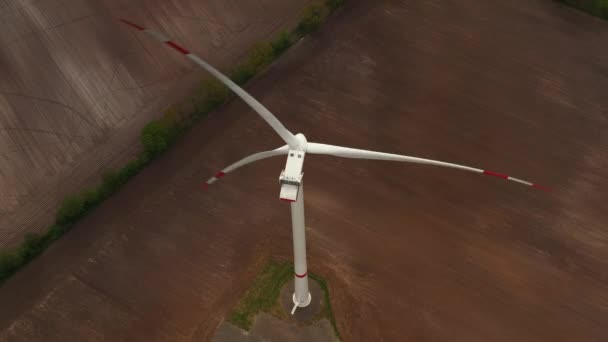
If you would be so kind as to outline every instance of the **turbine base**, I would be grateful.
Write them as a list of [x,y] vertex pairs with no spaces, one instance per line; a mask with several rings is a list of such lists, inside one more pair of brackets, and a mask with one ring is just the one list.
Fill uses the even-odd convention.
[[310,292],[309,291],[307,298],[305,302],[301,303],[297,301],[296,294],[294,293],[292,297],[292,298],[294,305],[297,305],[297,307],[306,307],[311,303],[312,299]]
[[[306,299],[306,303],[296,303],[294,296],[294,279],[285,284],[281,291],[280,298],[280,304],[283,311],[289,319],[298,322],[312,322],[319,318],[322,312],[323,304],[324,292],[317,281],[310,279],[309,282],[309,295]],[[296,310],[292,316],[291,312],[295,305]]]

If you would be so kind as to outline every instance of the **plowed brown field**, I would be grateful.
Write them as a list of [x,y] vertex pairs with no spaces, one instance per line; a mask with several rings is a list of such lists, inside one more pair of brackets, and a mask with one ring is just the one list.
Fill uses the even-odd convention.
[[[320,32],[299,43],[248,88],[293,131],[306,133],[308,140],[413,155],[482,167],[538,182],[555,189],[549,194],[493,178],[426,166],[308,156],[305,173],[309,260],[310,269],[328,278],[336,320],[344,341],[608,341],[608,133],[608,24],[550,1],[388,1],[351,0]],[[205,341],[249,285],[265,256],[291,257],[291,232],[288,206],[278,200],[278,177],[285,159],[271,159],[233,172],[204,192],[199,185],[219,169],[251,153],[280,146],[281,140],[241,101],[233,101],[203,121],[175,146],[40,257],[0,288],[0,341]]]

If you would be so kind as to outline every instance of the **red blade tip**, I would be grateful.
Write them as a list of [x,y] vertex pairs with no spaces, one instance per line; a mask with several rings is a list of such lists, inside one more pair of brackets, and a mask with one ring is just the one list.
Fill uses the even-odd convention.
[[122,18],[119,20],[126,24],[139,30],[144,30],[144,27],[141,26]]
[[500,178],[504,179],[508,179],[509,178],[508,176],[503,174],[490,171],[484,169],[483,174]]
[[536,184],[532,184],[532,188],[533,187],[540,190],[547,192],[551,192],[552,190],[549,188]]
[[172,41],[167,41],[165,43],[179,52],[185,55],[187,55],[191,53],[186,49],[182,47],[176,43]]

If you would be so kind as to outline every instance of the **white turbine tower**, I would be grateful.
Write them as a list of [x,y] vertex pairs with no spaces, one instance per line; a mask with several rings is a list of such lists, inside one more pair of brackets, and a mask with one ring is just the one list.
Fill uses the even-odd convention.
[[294,276],[295,288],[293,296],[294,306],[292,310],[292,315],[297,307],[307,307],[311,301],[311,296],[308,289],[308,275],[306,259],[305,225],[304,218],[303,174],[302,170],[306,153],[358,159],[397,161],[438,166],[462,170],[496,177],[512,181],[546,191],[550,189],[530,182],[498,173],[481,169],[445,162],[408,156],[309,142],[302,133],[294,135],[267,109],[249,94],[223,74],[203,60],[169,39],[159,32],[142,27],[127,20],[119,19],[124,23],[136,29],[145,32],[181,53],[213,75],[241,98],[259,114],[278,134],[285,141],[286,145],[273,150],[256,153],[240,160],[222,170],[203,184],[205,188],[225,175],[245,165],[274,156],[287,155],[286,168],[280,173],[279,182],[281,186],[280,199],[291,203],[294,256]]

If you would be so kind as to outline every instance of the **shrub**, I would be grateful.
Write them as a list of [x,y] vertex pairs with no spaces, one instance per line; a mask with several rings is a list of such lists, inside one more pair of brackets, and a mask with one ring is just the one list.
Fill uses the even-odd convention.
[[26,234],[23,242],[19,249],[19,253],[23,261],[28,261],[40,254],[46,246],[46,239],[38,234],[30,233]]
[[263,42],[255,45],[249,55],[248,60],[246,64],[253,69],[256,74],[263,69],[263,68],[272,63],[274,59],[274,54],[272,44],[267,42]]
[[302,36],[313,32],[317,30],[325,18],[328,13],[326,7],[316,4],[314,4],[306,8],[300,21],[295,30],[297,35]]
[[208,79],[203,82],[202,87],[202,91],[204,95],[202,106],[202,111],[207,112],[216,108],[228,100],[230,96],[230,90],[222,83],[218,80],[214,79]]
[[230,74],[230,79],[237,84],[241,86],[243,85],[251,79],[255,74],[254,70],[252,68],[245,64],[236,67]]
[[271,42],[272,51],[275,58],[278,57],[283,53],[290,47],[291,47],[293,43],[291,34],[285,31],[282,31],[275,40]]
[[60,207],[56,216],[56,223],[61,224],[69,223],[73,222],[77,219],[84,213],[85,209],[85,204],[81,196],[78,195],[74,196],[70,196],[65,199]]
[[22,264],[22,260],[20,255],[14,252],[10,251],[2,251],[0,254],[0,282],[1,282],[15,272]]
[[579,9],[587,12],[593,15],[604,18],[604,19],[608,19],[608,0],[557,0],[557,1],[565,4]]
[[608,1],[606,0],[596,0],[595,3],[595,14],[603,18],[608,19]]
[[120,172],[126,179],[128,179],[134,176],[141,171],[141,170],[145,164],[142,160],[143,159],[138,158],[138,159],[131,161],[124,166]]
[[344,4],[345,0],[326,0],[325,2],[325,6],[329,9],[330,12],[336,11],[335,10],[340,7]]
[[271,43],[257,43],[252,49],[246,62],[239,65],[230,73],[230,79],[238,85],[243,85],[248,81],[266,66],[270,64],[275,59],[274,49]]
[[127,173],[123,169],[118,171],[111,170],[106,172],[102,177],[102,184],[99,190],[105,195],[103,196],[108,196],[114,193],[121,186],[125,183],[128,179]]
[[114,183],[114,190],[117,190],[128,181],[131,176],[132,169],[131,169],[128,165],[118,170],[113,172],[114,177],[112,180]]
[[[169,108],[163,113],[163,117],[161,119],[150,122],[143,128],[140,139],[144,149],[145,159],[148,160],[166,150],[171,142],[176,138],[179,132],[179,113],[173,108]],[[134,163],[131,167],[137,166]]]
[[179,124],[180,120],[180,114],[178,110],[174,107],[172,106],[168,108],[163,112],[163,116],[161,120],[169,124],[174,124],[172,125],[176,126]]
[[160,120],[156,120],[149,123],[143,128],[141,136],[141,142],[144,148],[144,152],[150,156],[155,156],[167,149],[169,143],[172,135],[171,128],[165,121]]
[[71,227],[71,225],[69,224],[54,224],[49,230],[46,235],[46,239],[48,243],[49,243],[57,239],[67,232]]
[[84,208],[87,209],[92,207],[98,204],[103,199],[101,195],[101,194],[97,188],[93,188],[95,189],[87,189],[82,192],[81,191],[80,197],[82,200]]

